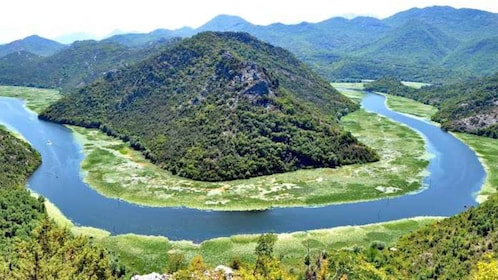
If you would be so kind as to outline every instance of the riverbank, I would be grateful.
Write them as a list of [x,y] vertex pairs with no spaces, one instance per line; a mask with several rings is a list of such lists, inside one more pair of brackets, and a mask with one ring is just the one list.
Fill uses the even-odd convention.
[[479,192],[475,194],[477,203],[481,203],[487,200],[488,196],[497,192],[498,186],[498,149],[497,140],[492,138],[479,136],[465,133],[451,133],[466,144],[475,152],[486,171],[487,176]]
[[[104,246],[115,253],[123,263],[135,273],[149,273],[153,271],[160,272],[164,271],[173,255],[182,255],[187,262],[197,255],[201,255],[207,264],[214,267],[220,264],[229,265],[235,258],[245,263],[255,263],[255,257],[254,252],[259,234],[249,234],[210,239],[197,244],[191,241],[172,241],[165,237],[159,236],[149,236],[132,234],[112,235],[107,231],[95,228],[77,226],[64,216],[58,208],[46,199],[45,206],[49,215],[58,225],[68,228],[73,234],[91,237],[95,242]],[[281,262],[287,270],[303,267],[303,258],[309,244],[312,254],[324,250],[359,247],[368,247],[373,241],[380,241],[389,246],[395,242],[400,236],[441,219],[440,217],[416,217],[408,219],[358,226],[344,226],[326,229],[277,234],[277,241],[275,245],[275,256],[282,256]]]
[[359,110],[343,118],[342,125],[361,141],[376,150],[382,158],[379,162],[368,164],[346,166],[334,169],[327,168],[299,171],[234,181],[213,183],[194,181],[179,177],[161,169],[147,161],[140,152],[131,149],[128,145],[97,130],[92,130],[76,127],[71,127],[86,156],[82,164],[83,176],[85,181],[103,195],[147,206],[165,206],[176,207],[181,206],[200,209],[231,210],[254,210],[274,207],[311,206],[376,199],[388,196],[396,196],[412,192],[420,188],[425,169],[428,163],[423,140],[417,133],[406,127],[372,113]]
[[0,86],[0,96],[8,97],[19,98],[24,100],[27,108],[38,114],[45,109],[51,104],[63,97],[58,90],[50,89],[45,89],[25,87],[9,86]]
[[[475,195],[477,203],[481,203],[485,201],[489,195],[497,192],[498,184],[498,146],[495,139],[464,133],[451,133],[456,137],[463,142],[473,150],[486,171],[486,178],[481,188]],[[387,97],[386,101],[386,105],[392,110],[409,115],[416,116],[429,121],[432,123],[431,118],[438,110],[436,107],[418,102],[407,98],[384,94],[383,95]],[[362,93],[357,90],[364,88],[362,83],[337,83],[333,86],[341,87],[349,89],[350,93],[345,93],[352,99],[358,98]],[[406,85],[418,88],[428,84],[418,83],[407,83]]]

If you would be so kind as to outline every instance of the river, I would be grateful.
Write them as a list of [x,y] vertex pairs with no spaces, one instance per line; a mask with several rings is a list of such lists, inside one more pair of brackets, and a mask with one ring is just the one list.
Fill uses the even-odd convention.
[[10,98],[0,97],[0,123],[24,136],[42,156],[42,164],[28,181],[28,188],[46,197],[77,225],[96,227],[107,230],[114,234],[129,233],[165,236],[172,240],[192,240],[197,242],[215,237],[228,236],[235,234],[272,232],[276,233],[300,231],[347,225],[358,225],[419,216],[449,216],[461,212],[467,207],[475,205],[475,195],[484,181],[486,174],[475,153],[459,140],[430,123],[389,110],[385,105],[385,97],[368,93],[362,101],[362,108],[386,116],[398,122],[405,124],[421,133],[425,137],[427,150],[435,155],[428,168],[431,174],[423,180],[429,187],[417,193],[394,198],[310,208],[297,207],[248,212],[244,211],[227,212],[221,211],[208,211],[184,208],[171,208],[145,207],[102,196],[83,182],[80,173],[80,164],[84,157],[81,147],[75,140],[70,130],[64,126],[39,120],[35,114],[24,107],[22,100]]

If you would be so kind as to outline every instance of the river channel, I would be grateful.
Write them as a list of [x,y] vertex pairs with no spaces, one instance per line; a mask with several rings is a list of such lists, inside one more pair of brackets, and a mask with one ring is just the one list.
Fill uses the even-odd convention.
[[38,120],[37,115],[26,109],[22,100],[0,97],[0,123],[21,134],[42,156],[43,163],[28,181],[28,188],[46,197],[77,225],[96,227],[107,230],[114,234],[130,233],[165,236],[172,240],[192,240],[197,242],[211,238],[243,233],[282,232],[301,231],[347,225],[359,225],[419,216],[450,216],[462,211],[467,207],[475,205],[475,195],[484,181],[486,174],[475,153],[459,140],[430,123],[386,109],[384,96],[368,93],[362,101],[362,106],[365,110],[377,113],[404,124],[419,132],[426,139],[426,149],[436,156],[431,160],[428,168],[430,175],[423,180],[427,188],[417,193],[394,198],[310,208],[297,207],[245,212],[208,211],[184,208],[145,207],[102,196],[83,182],[80,173],[80,164],[84,157],[81,146],[76,142],[70,130],[61,125]]

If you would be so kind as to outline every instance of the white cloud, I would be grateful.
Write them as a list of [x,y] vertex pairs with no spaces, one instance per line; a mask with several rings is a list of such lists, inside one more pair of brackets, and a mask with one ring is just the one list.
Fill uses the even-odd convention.
[[104,36],[117,29],[129,31],[136,31],[147,32],[157,28],[178,28],[186,25],[197,27],[219,14],[238,15],[255,24],[269,24],[274,22],[297,23],[304,21],[317,22],[337,15],[369,15],[383,18],[412,7],[423,7],[435,5],[450,5],[457,8],[466,7],[498,12],[498,1],[482,0],[408,0],[404,1],[382,0],[372,1],[350,0],[345,1],[327,0],[287,1],[255,0],[248,1],[220,0],[179,0],[171,1],[149,0],[84,0],[43,0],[18,0],[2,2],[0,13],[0,42],[7,42],[34,34],[38,34],[45,37],[53,38],[66,33],[85,32],[100,36]]

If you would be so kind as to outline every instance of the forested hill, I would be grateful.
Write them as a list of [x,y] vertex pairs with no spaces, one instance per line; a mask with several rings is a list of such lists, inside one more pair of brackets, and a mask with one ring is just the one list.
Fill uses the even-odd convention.
[[433,105],[439,108],[439,111],[433,116],[433,120],[440,122],[443,128],[455,131],[467,132],[490,137],[498,138],[498,72],[493,75],[488,77],[450,85],[424,87],[418,90],[402,85],[401,82],[393,78],[383,78],[366,85],[367,90],[377,91],[411,98],[424,103]]
[[41,164],[41,156],[28,145],[4,130],[4,128],[0,125],[0,164],[1,168],[0,175],[0,188],[5,188],[5,187],[21,185],[25,182],[26,178]]
[[56,226],[53,221],[49,219],[45,211],[43,197],[35,198],[23,186],[29,175],[31,175],[41,162],[40,155],[26,143],[0,127],[0,270],[0,279],[119,279],[125,274],[125,270],[110,254],[107,250],[94,245],[85,237],[75,237],[68,230]]
[[349,133],[341,129],[337,123],[341,116],[357,109],[356,105],[340,94],[286,50],[264,43],[245,33],[221,33],[205,32],[183,41],[172,48],[150,59],[120,71],[109,73],[95,83],[57,102],[39,116],[44,119],[90,127],[98,127],[109,133],[130,141],[133,146],[140,149],[154,162],[178,175],[195,179],[212,181],[236,179],[314,167],[332,167],[340,165],[377,160],[377,155],[367,147],[360,143]]

